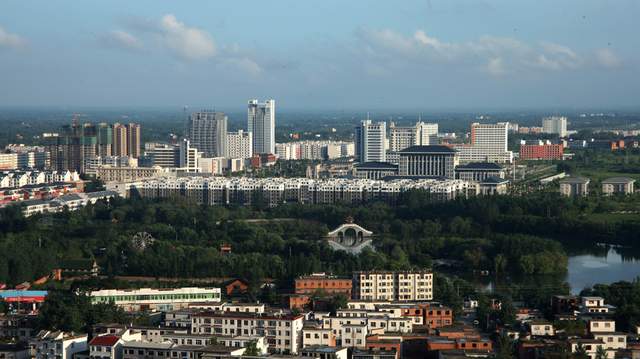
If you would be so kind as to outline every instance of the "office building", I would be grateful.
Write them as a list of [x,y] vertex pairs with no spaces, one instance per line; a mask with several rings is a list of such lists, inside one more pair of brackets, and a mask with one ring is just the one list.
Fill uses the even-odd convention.
[[590,181],[588,178],[580,177],[568,177],[561,180],[560,183],[560,193],[565,196],[572,197],[583,196],[587,196],[589,192],[589,185]]
[[221,288],[208,288],[185,287],[181,288],[164,288],[156,289],[148,288],[117,290],[118,289],[107,289],[88,292],[92,304],[108,303],[112,303],[122,308],[126,311],[137,311],[154,310],[167,311],[185,308],[191,303],[212,303],[221,301]]
[[429,146],[412,146],[402,150],[399,152],[400,158],[399,170],[399,176],[426,177],[442,177],[451,179],[455,178],[455,168],[458,164],[458,156],[457,151],[449,147],[442,145],[433,145]]
[[325,274],[326,273],[315,273],[310,275],[299,277],[295,279],[295,294],[329,294],[327,295],[343,294],[350,298],[352,294],[352,278],[343,278]]
[[356,178],[370,179],[377,180],[383,179],[390,176],[398,176],[398,165],[390,163],[384,162],[365,162],[363,163],[356,163],[353,167],[353,176]]
[[549,134],[556,134],[560,137],[567,137],[567,117],[561,116],[552,116],[550,117],[546,117],[542,119],[542,132]]
[[362,271],[354,272],[353,277],[353,294],[355,299],[374,301],[421,301],[433,299],[433,272],[426,270],[417,270],[415,271]]
[[472,182],[480,182],[490,177],[505,178],[505,169],[501,166],[499,164],[487,162],[473,162],[462,165],[458,165],[455,169],[456,179]]
[[179,147],[179,168],[187,172],[199,172],[198,159],[201,156],[198,150],[190,145],[190,141],[184,138]]
[[252,132],[246,132],[242,130],[238,130],[237,132],[227,132],[227,152],[226,157],[236,159],[236,158],[243,159],[250,158],[253,156],[252,145]]
[[165,168],[173,168],[180,167],[180,146],[172,144],[150,143],[145,143],[145,158],[147,161],[146,166],[150,167],[159,166]]
[[386,162],[386,151],[385,147],[386,139],[386,123],[384,122],[373,123],[372,121],[367,119],[361,122],[361,124],[355,128],[355,154],[356,160],[362,163],[367,162]]
[[190,141],[191,146],[195,148],[206,157],[223,157],[227,155],[227,117],[223,112],[205,111],[192,113],[188,123],[188,131],[187,136]]
[[493,124],[481,123],[475,123],[471,124],[470,144],[454,145],[454,148],[458,150],[460,163],[479,162],[486,162],[509,163],[513,161],[513,153],[507,149],[508,143],[508,128],[509,124],[505,122]]
[[425,123],[420,121],[413,126],[403,127],[396,126],[394,122],[391,122],[389,126],[389,150],[392,152],[397,152],[412,146],[418,145],[420,146],[435,145],[438,141],[437,137],[438,129],[438,124],[434,123]]
[[522,160],[562,160],[563,158],[564,146],[561,144],[553,144],[549,143],[539,144],[527,144],[525,143],[520,146],[519,158]]
[[252,142],[253,140],[252,150],[253,154],[275,154],[275,100],[268,100],[263,103],[259,103],[257,99],[253,99],[248,101],[248,130],[252,135]]
[[635,180],[631,178],[625,177],[614,177],[612,178],[608,178],[602,181],[602,193],[606,195],[618,194],[622,194],[626,195],[634,193],[634,186]]

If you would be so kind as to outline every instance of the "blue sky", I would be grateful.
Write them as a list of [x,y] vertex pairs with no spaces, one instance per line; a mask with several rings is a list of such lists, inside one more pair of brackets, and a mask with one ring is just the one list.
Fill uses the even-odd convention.
[[0,106],[38,105],[43,106],[214,106],[218,108],[242,108],[248,98],[276,98],[280,108],[347,109],[409,108],[418,109],[637,107],[640,87],[640,39],[635,21],[640,14],[640,0],[463,0],[381,1],[375,0],[209,1],[118,0],[102,1],[51,1],[5,0],[0,3]]

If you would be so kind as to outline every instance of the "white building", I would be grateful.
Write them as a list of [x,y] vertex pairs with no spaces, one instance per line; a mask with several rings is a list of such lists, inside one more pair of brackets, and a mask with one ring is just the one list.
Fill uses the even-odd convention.
[[513,159],[513,153],[508,150],[508,122],[495,123],[497,124],[475,123],[471,124],[471,133],[470,137],[471,141],[471,145],[453,145],[459,151],[459,159],[461,164],[472,162],[487,162],[510,163]]
[[397,152],[415,145],[424,146],[437,144],[438,140],[437,136],[438,132],[438,123],[425,123],[421,121],[412,126],[404,127],[397,126],[392,121],[389,126],[389,150],[392,152]]
[[243,158],[241,159],[251,158],[253,154],[252,147],[252,132],[246,132],[242,130],[238,130],[237,132],[227,132],[227,157],[230,158]]
[[382,122],[374,123],[368,119],[361,122],[361,124],[355,128],[355,152],[356,160],[362,163],[367,162],[386,162],[386,151],[385,147],[386,139],[386,123]]
[[567,117],[561,116],[552,116],[550,117],[546,117],[542,119],[542,123],[543,133],[552,134],[556,134],[560,137],[566,137],[568,133],[567,132]]
[[364,271],[354,272],[353,277],[353,294],[355,299],[365,300],[408,301],[433,300],[433,272],[425,270],[417,271]]
[[52,331],[44,330],[39,332],[36,336],[29,340],[29,345],[32,358],[39,359],[72,359],[74,354],[88,349],[87,342],[88,334],[80,334],[68,333],[60,331]]
[[113,303],[118,306],[122,307],[125,311],[140,311],[149,310],[168,311],[177,309],[186,308],[190,303],[209,302],[219,302],[221,299],[221,292],[220,288],[208,288],[184,287],[175,289],[167,288],[153,289],[149,288],[131,289],[120,290],[114,289],[108,289],[89,292],[92,304],[107,303]]
[[254,154],[265,154],[263,153],[275,154],[275,101],[271,99],[263,103],[259,103],[257,99],[253,99],[248,101],[248,132],[252,132],[252,142],[253,140],[252,150]]
[[191,145],[208,157],[223,157],[227,155],[227,117],[223,112],[204,111],[192,113],[188,125],[188,135]]
[[285,353],[297,353],[302,345],[302,332],[304,316],[300,315],[272,315],[256,313],[228,312],[204,312],[193,315],[192,319],[191,330],[193,334],[198,334],[218,336],[262,336],[266,337],[270,351]]

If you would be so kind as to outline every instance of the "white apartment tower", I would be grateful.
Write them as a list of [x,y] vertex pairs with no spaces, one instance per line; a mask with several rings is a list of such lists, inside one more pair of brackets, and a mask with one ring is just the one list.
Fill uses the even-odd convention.
[[392,152],[397,152],[415,145],[422,146],[433,145],[437,144],[438,123],[425,123],[421,121],[412,126],[406,127],[400,127],[391,122],[389,128],[389,150]]
[[355,128],[355,156],[358,161],[362,163],[369,162],[386,162],[386,156],[385,146],[386,138],[386,122],[373,123],[368,119],[361,122],[361,124]]
[[480,123],[471,123],[471,145],[454,145],[454,148],[458,150],[459,156],[459,162],[462,164],[473,162],[486,162],[509,163],[513,161],[513,153],[508,150],[508,122],[501,122],[496,124]]
[[560,137],[567,137],[567,117],[561,116],[553,116],[551,117],[546,117],[542,119],[543,133],[552,134],[556,134]]
[[275,154],[275,101],[272,99],[260,104],[256,98],[248,101],[248,130],[252,135],[252,150],[254,154],[261,154],[266,153]]
[[252,147],[252,132],[246,132],[242,130],[238,130],[237,132],[229,132],[227,135],[227,158],[251,158],[253,154]]
[[223,112],[206,111],[192,113],[188,123],[188,131],[187,135],[192,146],[207,157],[222,157],[226,155],[227,151],[227,117]]

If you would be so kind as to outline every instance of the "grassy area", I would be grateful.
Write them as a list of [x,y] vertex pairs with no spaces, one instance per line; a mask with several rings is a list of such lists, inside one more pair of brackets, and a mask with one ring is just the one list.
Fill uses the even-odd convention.
[[588,215],[588,218],[592,219],[592,220],[604,223],[617,223],[629,221],[640,221],[640,213],[593,213]]

